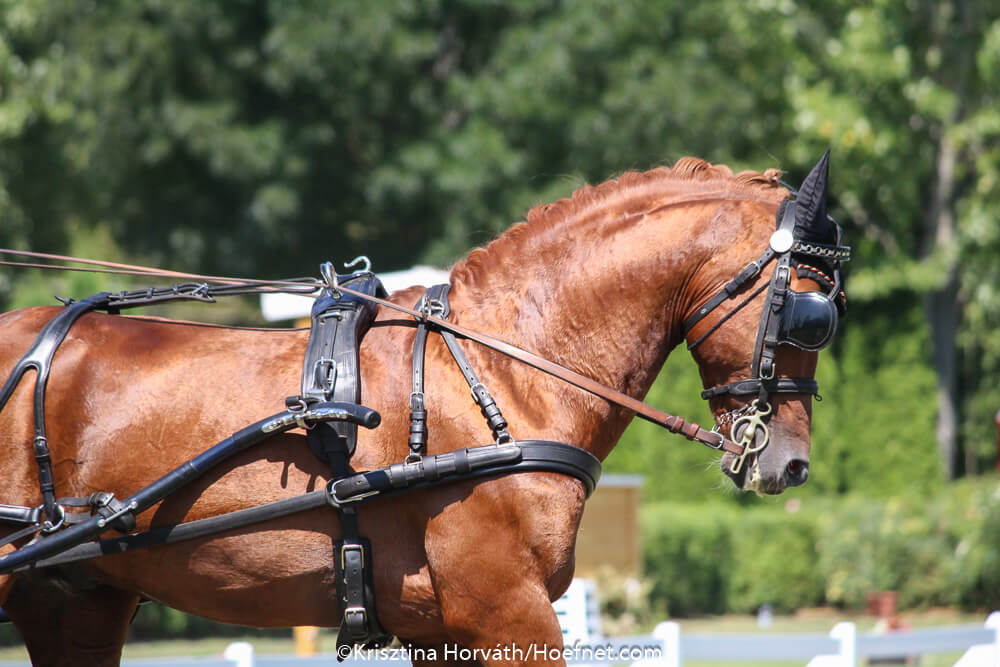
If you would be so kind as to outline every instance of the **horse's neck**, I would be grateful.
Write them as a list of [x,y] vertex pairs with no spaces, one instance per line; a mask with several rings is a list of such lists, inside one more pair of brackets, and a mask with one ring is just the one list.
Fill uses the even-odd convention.
[[[491,266],[488,275],[472,285],[456,284],[457,312],[468,325],[486,331],[573,369],[619,391],[641,398],[646,394],[671,349],[682,339],[681,330],[689,278],[702,261],[699,254],[690,252],[689,240],[702,232],[690,219],[665,220],[665,213],[656,221],[637,221],[627,228],[603,229],[597,224],[568,239],[564,234],[540,239],[530,253],[514,261]],[[546,433],[579,444],[601,458],[607,455],[633,415],[560,382],[545,382],[544,390],[555,393],[543,427]],[[670,231],[650,227],[669,223]]]

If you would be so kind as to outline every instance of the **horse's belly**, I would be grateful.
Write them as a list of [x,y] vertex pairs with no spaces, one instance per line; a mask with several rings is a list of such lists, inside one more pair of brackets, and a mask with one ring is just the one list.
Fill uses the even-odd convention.
[[[276,520],[248,530],[242,534],[175,544],[106,558],[95,562],[95,576],[106,583],[132,590],[177,609],[227,623],[266,627],[305,625],[336,627],[343,613],[337,596],[333,568],[333,542],[340,537],[335,511],[324,508]],[[439,617],[422,544],[399,511],[387,506],[362,509],[362,533],[373,542],[372,564],[380,620],[396,632],[406,631],[411,620]]]

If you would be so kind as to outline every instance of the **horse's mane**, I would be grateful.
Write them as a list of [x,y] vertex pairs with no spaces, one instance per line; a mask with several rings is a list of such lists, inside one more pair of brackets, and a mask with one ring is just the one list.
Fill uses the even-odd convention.
[[735,174],[725,165],[713,165],[699,158],[684,157],[671,167],[662,166],[645,172],[630,171],[596,186],[586,185],[573,192],[571,196],[553,203],[536,206],[529,211],[524,222],[517,223],[485,247],[472,250],[465,260],[452,267],[451,280],[468,283],[487,273],[496,265],[509,260],[510,251],[517,249],[529,239],[554,227],[590,217],[607,210],[645,211],[672,202],[712,194],[777,202],[788,194],[779,181],[781,170],[769,169],[764,172],[746,171]]

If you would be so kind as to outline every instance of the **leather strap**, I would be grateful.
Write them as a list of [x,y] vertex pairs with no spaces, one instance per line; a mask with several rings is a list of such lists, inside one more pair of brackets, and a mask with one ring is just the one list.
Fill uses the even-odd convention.
[[[769,262],[775,258],[775,252],[770,247],[756,260],[751,262],[735,277],[725,285],[721,291],[716,294],[683,323],[683,332],[685,336],[695,325],[723,302],[731,297],[741,289],[743,285],[757,276]],[[689,347],[694,347],[696,343]]]
[[[446,330],[434,328],[442,337],[471,390],[473,398],[481,410],[497,442],[514,440],[507,431],[508,425],[492,396],[477,376],[453,334]],[[413,389],[410,400],[411,408],[410,446],[413,455],[420,455],[426,442],[426,410],[423,390],[424,354],[429,327],[425,318],[418,322],[418,328],[414,343],[413,358]],[[415,308],[426,317],[435,314],[445,320],[450,313],[450,305],[447,297],[450,286],[445,283],[429,287]]]
[[[359,293],[347,288],[341,288],[344,292],[354,294],[379,305],[413,317],[417,321],[425,320],[430,324],[464,339],[470,340],[539,370],[611,403],[635,412],[638,417],[671,430],[670,426],[677,418],[628,395],[601,384],[590,378],[540,356],[487,334],[483,334],[432,315],[427,315],[384,299]],[[721,449],[742,455],[744,448],[717,433],[700,429],[695,440],[714,449]],[[722,437],[723,445],[718,447],[719,437]]]
[[[359,346],[377,313],[378,306],[363,299],[343,293],[339,284],[337,288],[326,288],[313,305],[309,340],[303,364],[301,387],[301,399],[310,403],[316,401],[333,401],[338,403],[359,404],[361,396],[361,386],[359,364]],[[331,430],[344,440],[349,457],[353,454],[357,440],[357,425],[349,422],[326,423],[318,427],[318,431]],[[373,274],[365,272],[346,277],[343,282],[366,294],[385,294],[381,283]],[[320,459],[329,463],[331,454],[319,447],[330,446],[332,441],[324,438],[309,437],[311,448]]]
[[356,474],[330,483],[330,502],[336,506],[347,507],[354,503],[436,485],[443,480],[451,482],[499,474],[509,474],[521,472],[556,472],[576,478],[584,484],[587,497],[591,495],[601,477],[601,463],[596,457],[581,448],[554,441],[527,440],[511,444],[479,446],[424,457],[418,461],[410,461]]
[[[351,499],[342,504],[335,497],[334,487],[346,480],[334,480],[324,489],[225,514],[174,525],[160,526],[143,533],[127,535],[95,542],[85,541],[59,551],[56,555],[42,556],[10,568],[13,572],[64,564],[164,544],[169,544],[202,537],[316,508],[332,505],[350,506]],[[585,450],[561,443],[542,441],[522,441],[515,445],[476,447],[435,456],[452,456],[456,474],[449,481],[523,472],[554,472],[572,476],[582,481],[589,497],[600,477],[601,463]],[[481,450],[512,450],[515,446],[520,454],[505,462],[496,457],[488,468],[477,464]],[[388,485],[382,496],[416,490],[430,485],[429,479],[400,486]],[[345,493],[360,502],[380,496],[348,492],[346,489],[336,488],[336,494]],[[357,474],[374,476],[387,469],[381,469]]]
[[721,385],[704,390],[701,394],[702,399],[709,399],[726,394],[731,394],[739,396],[758,394],[763,384],[768,393],[796,393],[818,395],[818,382],[812,378],[777,378],[772,380],[748,379],[741,380],[725,385]]
[[[408,442],[412,455],[419,456],[425,453],[428,434],[426,423],[427,417],[424,389],[424,368],[426,345],[429,329],[425,320],[419,320],[413,346],[412,361],[412,389],[410,397],[410,433]],[[451,312],[446,296],[449,285],[440,285],[429,289],[416,305],[416,310],[430,314],[436,314],[446,319]]]
[[60,511],[57,507],[50,455],[45,427],[45,392],[54,354],[65,338],[69,330],[79,317],[86,313],[105,306],[111,296],[106,291],[79,301],[67,301],[67,306],[44,326],[29,349],[14,367],[0,391],[0,410],[6,404],[28,369],[34,369],[36,373],[34,392],[34,455],[37,463],[44,516],[43,529],[50,530],[57,522],[57,515]]

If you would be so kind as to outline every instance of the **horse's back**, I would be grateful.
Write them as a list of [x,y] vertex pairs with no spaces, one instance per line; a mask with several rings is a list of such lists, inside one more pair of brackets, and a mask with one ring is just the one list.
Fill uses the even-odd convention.
[[[74,323],[53,357],[45,393],[45,420],[57,486],[63,495],[102,490],[133,491],[243,427],[282,410],[284,396],[295,393],[305,338],[297,331],[264,332],[196,325],[173,321],[88,313]],[[36,373],[27,371],[7,405],[0,412],[0,440],[7,464],[30,453],[34,410],[31,398]],[[60,310],[41,306],[0,315],[0,374],[6,378],[35,340],[39,332]],[[36,478],[33,465],[21,475]],[[125,487],[106,488],[119,482]],[[17,502],[12,497],[0,502]]]

